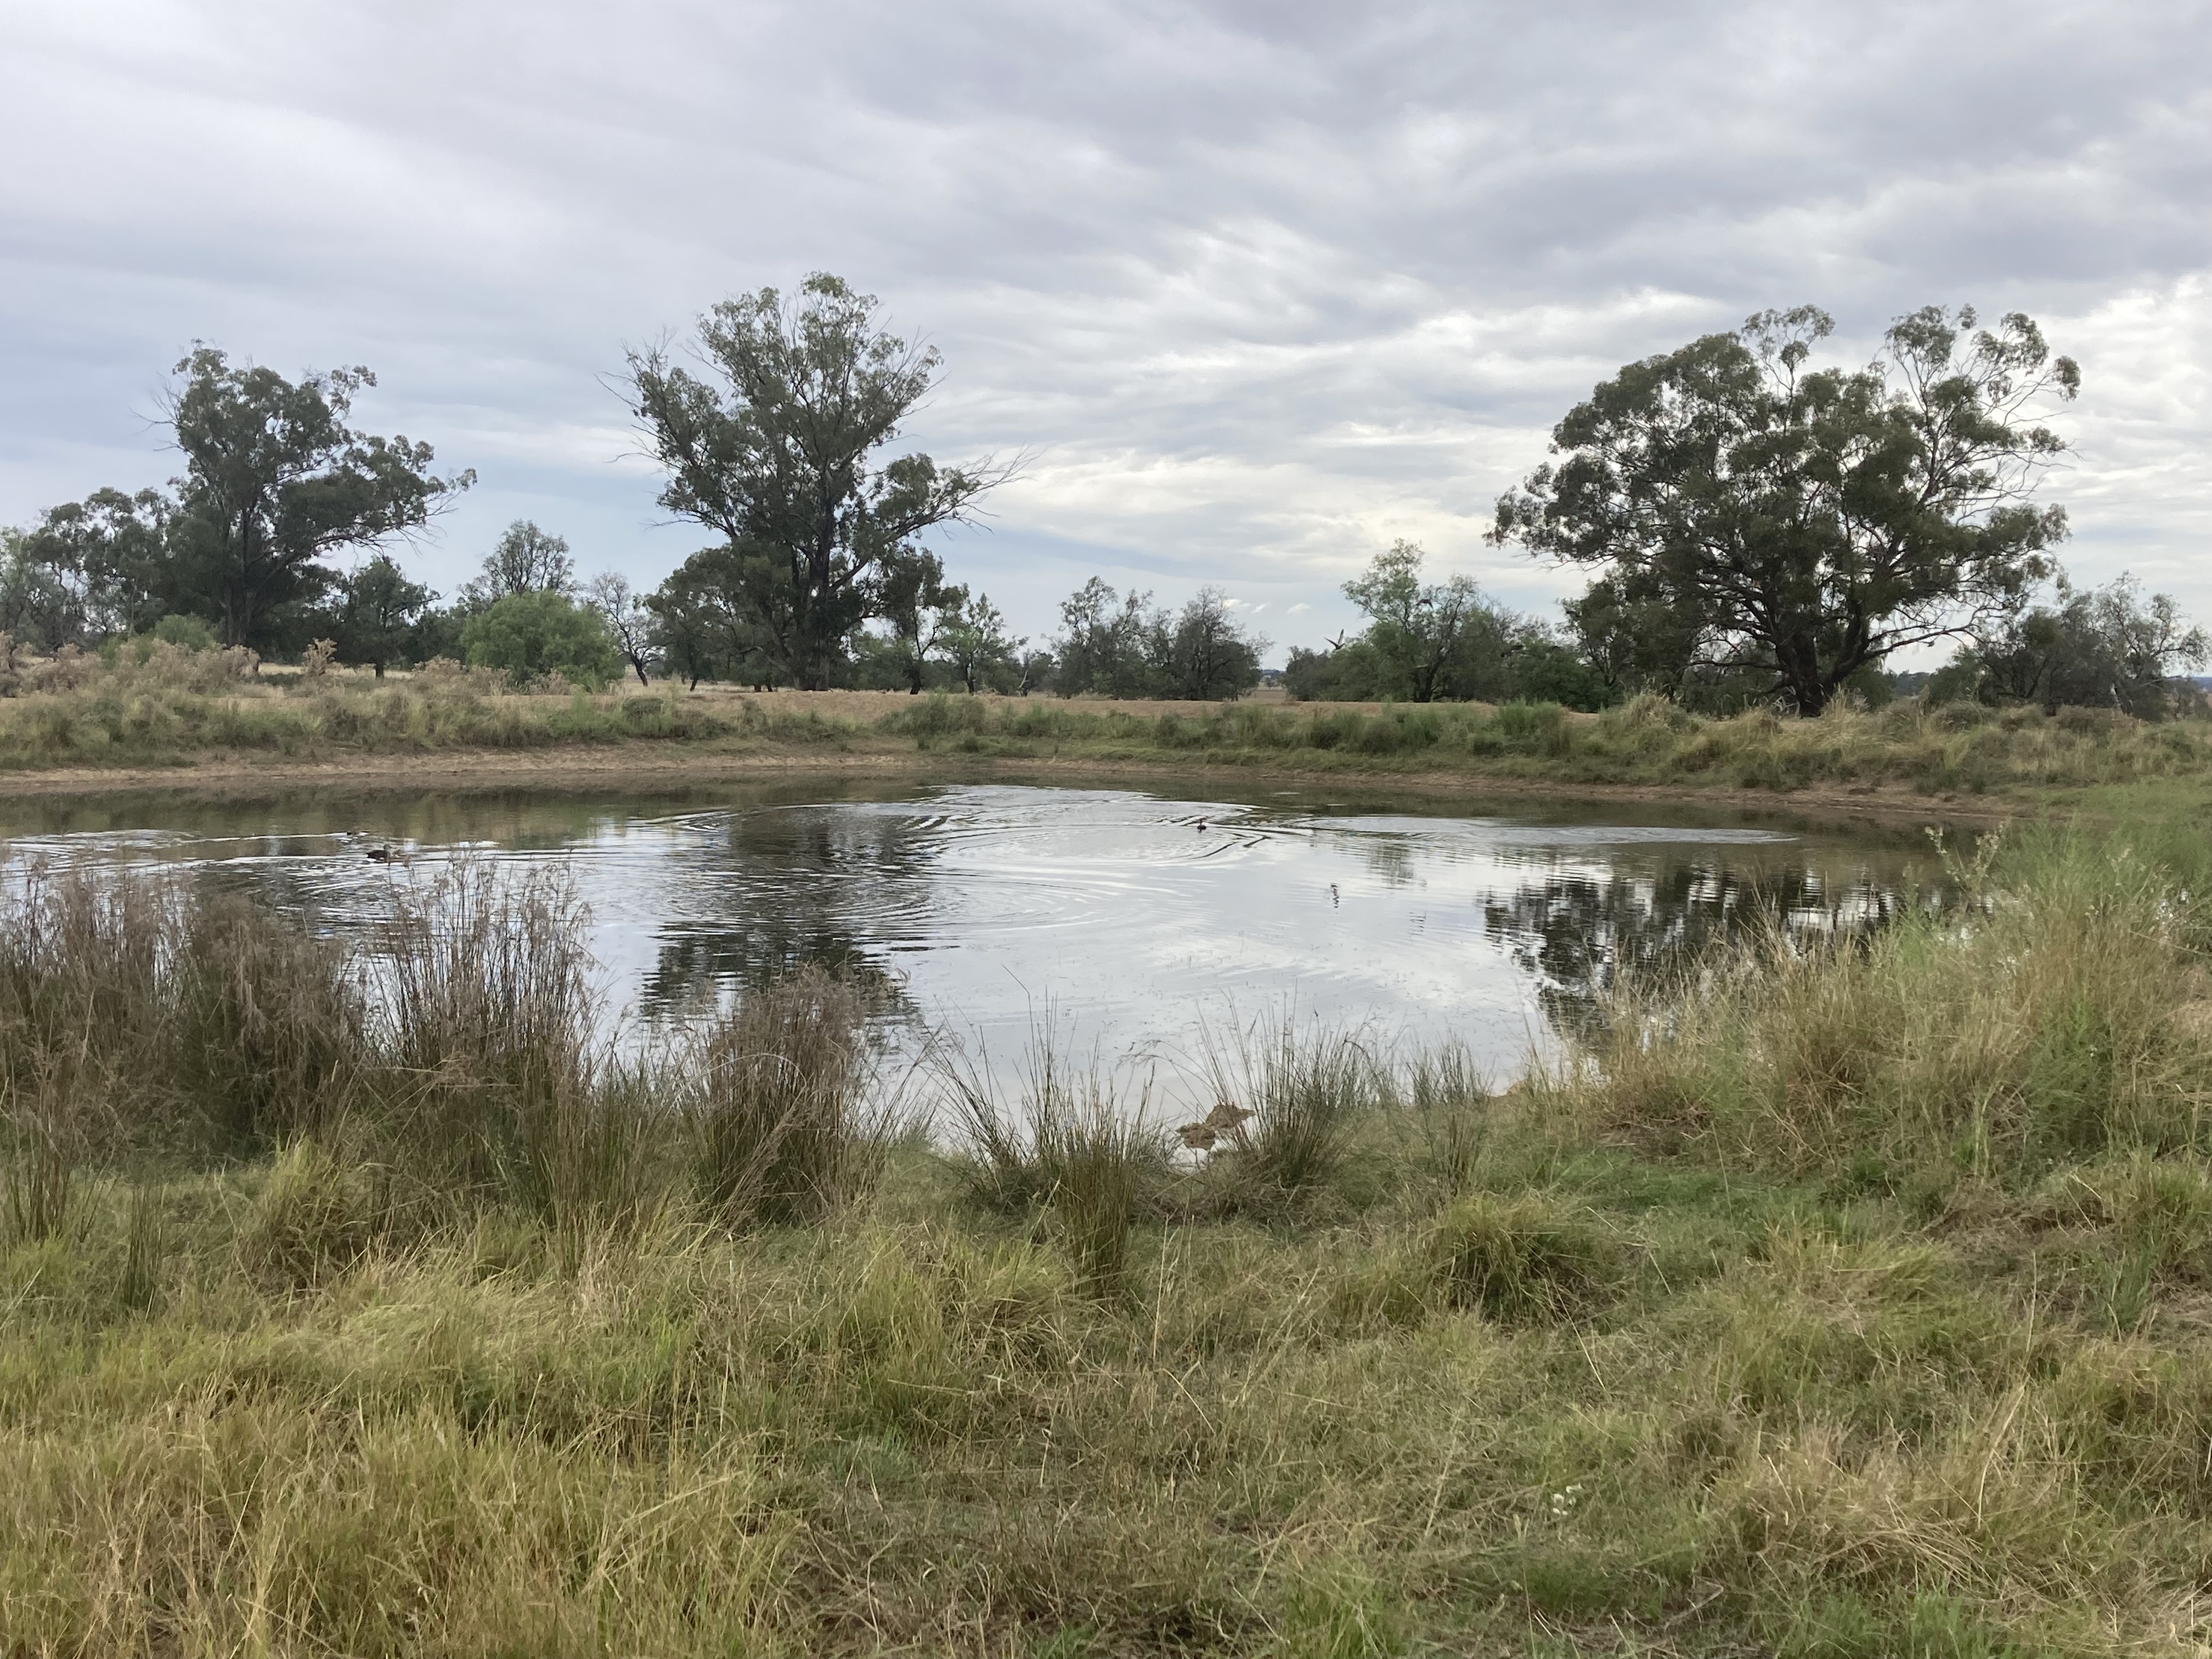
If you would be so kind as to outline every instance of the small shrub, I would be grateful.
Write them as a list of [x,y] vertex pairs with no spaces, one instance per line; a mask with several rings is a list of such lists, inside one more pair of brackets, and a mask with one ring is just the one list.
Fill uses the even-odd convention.
[[74,645],[63,645],[44,661],[32,665],[21,674],[23,689],[32,693],[60,693],[79,690],[94,683],[103,666],[99,657],[86,654]]
[[217,638],[210,624],[199,617],[172,613],[160,617],[151,630],[151,638],[189,653],[214,651],[217,647]]
[[1518,751],[1554,757],[1567,753],[1571,744],[1571,730],[1565,709],[1555,703],[1514,703],[1500,705],[1493,718],[1494,729],[1505,745]]

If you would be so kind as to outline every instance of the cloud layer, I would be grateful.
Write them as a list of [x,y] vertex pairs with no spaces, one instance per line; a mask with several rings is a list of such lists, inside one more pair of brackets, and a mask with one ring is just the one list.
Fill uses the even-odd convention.
[[995,499],[994,526],[945,550],[1029,631],[1048,631],[1056,600],[1094,571],[1178,599],[1203,580],[1224,582],[1282,644],[1316,640],[1346,619],[1337,583],[1398,535],[1532,608],[1569,588],[1566,578],[1480,544],[1491,501],[1541,457],[1549,424],[1612,368],[1773,305],[1822,303],[1857,356],[1893,314],[1933,301],[2029,310],[2085,368],[2074,466],[2051,486],[2075,515],[2070,563],[2096,580],[2128,567],[2211,617],[2212,14],[2204,4],[1560,6],[1012,3],[581,4],[19,0],[0,21],[0,131],[16,164],[0,174],[1,522],[107,482],[139,485],[172,470],[147,419],[167,365],[197,337],[288,369],[362,361],[383,383],[361,410],[373,426],[426,438],[483,482],[414,562],[450,588],[517,515],[568,535],[584,563],[654,580],[702,539],[662,520],[611,379],[627,346],[661,338],[723,295],[828,268],[883,297],[894,321],[942,347],[949,373],[908,435],[941,458],[1025,452],[1024,474]]

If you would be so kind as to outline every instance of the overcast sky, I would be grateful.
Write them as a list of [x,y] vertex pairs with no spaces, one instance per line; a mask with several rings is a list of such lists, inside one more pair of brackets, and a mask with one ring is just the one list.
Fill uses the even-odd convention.
[[675,335],[717,298],[828,269],[882,298],[890,321],[943,349],[944,382],[906,438],[943,460],[1026,454],[988,529],[945,539],[946,563],[997,597],[1022,632],[1050,632],[1059,599],[1094,573],[1178,601],[1203,580],[1224,585],[1282,647],[1316,641],[1349,619],[1337,584],[1399,536],[1519,606],[1547,610],[1575,579],[1480,542],[1494,497],[1542,458],[1550,424],[1615,367],[1776,306],[1817,302],[1838,317],[1840,356],[1863,358],[1893,315],[1932,301],[2029,311],[2083,367],[2084,392],[2063,418],[2079,453],[2048,489],[2074,515],[2069,564],[2100,581],[2125,568],[2212,615],[2212,4],[1668,4],[854,3],[10,0],[0,10],[1,523],[100,486],[158,483],[175,468],[150,417],[169,367],[195,337],[286,371],[365,362],[381,381],[356,408],[368,429],[425,439],[478,486],[404,562],[450,591],[518,516],[568,537],[581,564],[653,583],[706,538],[664,516],[613,382],[628,347]]

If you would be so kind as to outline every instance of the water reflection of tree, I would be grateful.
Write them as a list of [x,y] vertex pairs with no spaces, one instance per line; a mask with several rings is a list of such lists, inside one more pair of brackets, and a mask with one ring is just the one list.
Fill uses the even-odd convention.
[[647,1013],[677,1011],[719,994],[724,988],[756,988],[806,964],[846,974],[876,995],[885,1012],[908,1012],[902,982],[882,961],[882,941],[929,908],[927,871],[932,848],[914,817],[903,812],[854,811],[834,807],[734,814],[722,832],[686,850],[680,859],[683,887],[702,900],[684,921],[665,924],[657,960],[641,990],[641,1006]]
[[1335,833],[1339,844],[1355,852],[1373,875],[1386,886],[1393,889],[1410,887],[1416,883],[1415,854],[1420,848],[1414,837],[1398,832],[1357,830]]
[[1779,928],[1785,935],[1806,941],[1865,936],[1891,919],[1905,901],[1903,892],[1859,871],[1840,880],[1820,870],[1801,867],[1747,872],[1710,862],[1686,861],[1638,870],[1625,867],[1610,872],[1556,871],[1486,903],[1485,932],[1538,981],[1538,999],[1555,1028],[1569,1036],[1588,1031],[1601,1016],[1606,994],[1625,980],[1650,981],[1680,970],[1717,945],[1759,928]]

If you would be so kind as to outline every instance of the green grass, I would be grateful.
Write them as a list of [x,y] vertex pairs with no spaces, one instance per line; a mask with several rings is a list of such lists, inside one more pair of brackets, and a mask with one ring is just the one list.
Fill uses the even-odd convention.
[[[1970,908],[1908,918],[1864,946],[1794,956],[1771,941],[1620,997],[1578,1057],[1498,1095],[1447,1053],[1394,1074],[1326,1040],[1268,1039],[1218,1079],[1255,1115],[1203,1163],[1091,1109],[1109,1086],[1066,1071],[990,1117],[1000,1140],[915,1139],[854,1086],[850,994],[808,980],[713,1028],[702,1050],[616,1064],[584,1042],[573,939],[557,890],[461,885],[439,931],[402,915],[383,943],[406,967],[374,995],[342,951],[266,918],[173,890],[43,882],[0,929],[0,1079],[10,1193],[0,1297],[0,1650],[30,1655],[639,1653],[2048,1655],[2202,1652],[2212,1553],[2212,1021],[2201,854],[2047,834],[1960,866]],[[1305,1149],[1291,1182],[1266,1137]]]

